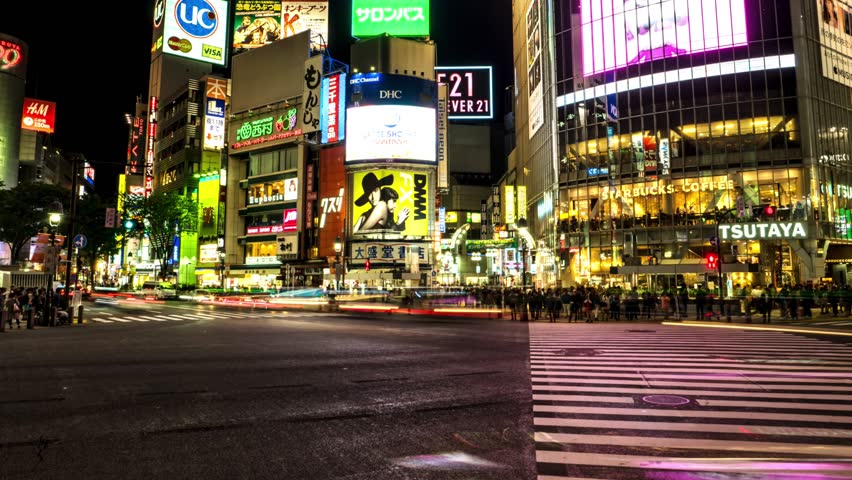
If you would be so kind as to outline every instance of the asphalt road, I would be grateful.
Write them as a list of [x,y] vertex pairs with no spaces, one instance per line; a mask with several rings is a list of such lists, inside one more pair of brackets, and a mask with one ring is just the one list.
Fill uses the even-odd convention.
[[87,325],[7,332],[0,342],[0,478],[173,479],[534,479],[535,471],[527,325],[506,322],[395,317],[384,315],[346,316],[307,313],[217,309],[187,305],[127,304],[86,309]]
[[0,479],[83,478],[255,479],[664,480],[852,480],[852,337],[807,335],[722,324],[718,328],[650,323],[533,323],[378,314],[352,315],[224,309],[189,305],[132,302],[87,309],[87,325],[15,331],[0,336]]

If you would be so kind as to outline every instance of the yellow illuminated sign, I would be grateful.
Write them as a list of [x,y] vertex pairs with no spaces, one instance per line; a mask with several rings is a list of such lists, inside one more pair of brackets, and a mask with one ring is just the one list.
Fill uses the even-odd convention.
[[514,186],[508,185],[504,187],[504,224],[511,224],[515,222],[515,193]]

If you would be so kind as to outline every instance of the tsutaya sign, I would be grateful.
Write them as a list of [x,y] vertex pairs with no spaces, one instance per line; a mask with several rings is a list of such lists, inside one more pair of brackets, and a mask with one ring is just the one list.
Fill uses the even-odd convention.
[[669,195],[680,192],[688,193],[692,192],[726,190],[730,190],[734,189],[734,182],[730,180],[717,182],[713,181],[701,182],[687,182],[680,184],[659,184],[636,186],[609,187],[601,190],[601,200],[606,200],[610,198],[627,198],[662,195]]
[[719,235],[722,240],[753,240],[776,239],[807,238],[807,228],[803,222],[767,222],[763,223],[723,224],[718,225]]

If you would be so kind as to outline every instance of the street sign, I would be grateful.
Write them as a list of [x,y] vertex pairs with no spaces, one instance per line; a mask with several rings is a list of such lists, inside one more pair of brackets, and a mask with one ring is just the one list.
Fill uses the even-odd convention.
[[116,208],[106,208],[105,215],[105,221],[104,228],[114,228],[116,221]]
[[81,248],[79,249],[85,248],[87,244],[87,240],[86,236],[82,234],[77,234],[74,238],[73,244],[75,248]]
[[432,277],[436,277],[437,276],[437,272],[436,270],[432,270],[431,275]]
[[714,246],[718,246],[718,239],[716,235],[710,237],[710,244]]

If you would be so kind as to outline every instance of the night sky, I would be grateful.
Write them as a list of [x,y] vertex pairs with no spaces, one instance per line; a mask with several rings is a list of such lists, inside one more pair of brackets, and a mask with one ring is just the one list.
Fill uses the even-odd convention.
[[[154,1],[130,1],[102,12],[95,12],[95,5],[76,2],[55,2],[49,5],[32,1],[8,2],[0,19],[0,32],[17,37],[27,43],[30,49],[26,95],[57,103],[56,131],[53,135],[53,145],[66,150],[83,153],[97,169],[97,191],[104,196],[114,196],[117,176],[122,167],[108,164],[126,161],[127,131],[124,114],[133,112],[136,96],[146,97],[150,62],[150,47]],[[502,117],[503,89],[512,82],[511,0],[431,0],[431,32],[438,46],[438,63],[443,66],[462,65],[491,65],[495,67],[494,96],[497,122]],[[348,63],[349,47],[354,40],[350,36],[351,0],[330,0],[329,52],[333,58]]]

